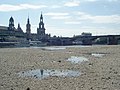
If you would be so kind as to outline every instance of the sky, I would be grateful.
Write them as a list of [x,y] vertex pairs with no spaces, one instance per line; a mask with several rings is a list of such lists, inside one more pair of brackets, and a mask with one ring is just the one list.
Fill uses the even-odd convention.
[[81,35],[82,32],[92,33],[94,35],[119,35],[120,33],[120,0],[1,0],[0,3],[0,26],[8,26],[9,22],[9,18],[12,16],[14,19],[16,29],[18,25],[19,22],[21,26],[21,27],[25,33],[26,29],[26,26],[28,15],[30,19],[31,29],[32,34],[37,32],[37,28],[39,25],[41,12],[42,12],[45,26],[46,30],[46,33],[51,34],[51,36],[57,35],[55,36],[71,37],[75,35]]

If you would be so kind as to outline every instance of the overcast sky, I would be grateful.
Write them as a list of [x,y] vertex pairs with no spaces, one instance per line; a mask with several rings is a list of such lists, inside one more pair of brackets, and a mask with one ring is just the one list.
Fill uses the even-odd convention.
[[67,36],[71,37],[74,35],[79,35],[83,32],[90,32],[94,35],[114,34],[120,34],[120,0],[1,0],[0,3],[0,25],[4,26],[8,26],[8,20],[12,15],[15,21],[15,26],[17,29],[17,24],[20,23],[21,27],[25,33],[26,28],[26,24],[28,16],[29,15],[31,25],[31,29],[33,33],[36,33],[37,32],[37,28],[39,24],[40,20],[40,15],[42,10],[46,31],[46,33],[50,33],[53,37],[53,35],[60,36]]

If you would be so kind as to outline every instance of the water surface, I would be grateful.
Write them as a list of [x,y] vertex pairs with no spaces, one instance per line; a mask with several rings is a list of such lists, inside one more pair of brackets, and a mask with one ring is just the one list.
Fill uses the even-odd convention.
[[95,57],[102,57],[106,54],[100,53],[92,53],[91,55]]
[[70,59],[69,57],[67,61],[70,61],[72,63],[76,63],[74,64],[79,63],[86,61],[88,61],[88,59],[84,57],[71,56]]
[[44,50],[63,50],[67,48],[65,47],[41,47],[43,51]]
[[18,73],[19,76],[22,77],[30,77],[42,79],[52,76],[52,77],[56,76],[59,77],[76,77],[80,76],[80,72],[79,71],[65,70],[45,70],[41,69],[37,69],[35,70],[23,71]]

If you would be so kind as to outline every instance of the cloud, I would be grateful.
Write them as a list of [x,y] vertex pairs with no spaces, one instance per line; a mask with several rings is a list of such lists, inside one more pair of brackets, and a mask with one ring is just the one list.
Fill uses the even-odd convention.
[[114,14],[116,15],[98,15],[94,16],[96,15],[92,15],[82,12],[78,12],[75,14],[77,14],[79,18],[77,19],[80,20],[85,21],[89,21],[93,23],[99,23],[108,24],[112,23],[116,24],[120,23],[120,15]]
[[70,14],[68,13],[62,13],[50,12],[51,13],[46,13],[43,15],[52,16],[66,16]]
[[70,16],[72,15],[68,13],[59,13],[49,12],[51,13],[46,13],[43,15],[51,16],[51,19],[65,20],[65,22],[63,23],[68,24],[81,24],[83,22],[84,23],[85,22],[89,23],[102,24],[119,24],[120,22],[120,15],[115,14],[117,15],[113,14],[115,15],[93,15],[83,12],[75,12],[71,13],[75,16],[74,17]]
[[55,16],[51,18],[54,19],[64,19],[62,20],[67,19],[71,18],[71,16]]
[[[118,0],[85,0],[83,1],[89,2],[93,2],[100,1],[105,2],[103,1],[113,2],[120,1]],[[82,1],[84,0],[80,0]]]
[[71,7],[79,6],[80,5],[80,1],[76,0],[72,0],[74,1],[66,2],[64,5],[64,6]]
[[85,1],[94,2],[99,0],[87,0]]
[[30,9],[38,9],[48,7],[44,5],[38,5],[24,4],[15,5],[7,4],[1,4],[0,7],[0,11],[4,12],[15,11],[23,10]]
[[92,15],[91,20],[93,20],[93,22],[98,23],[116,23],[116,24],[120,23],[120,16],[118,15],[110,15],[106,16],[93,16]]
[[58,5],[55,5],[51,6],[51,8],[56,9],[56,8],[60,8],[63,7]]
[[49,12],[51,13],[46,13],[43,15],[51,16],[51,19],[68,19],[72,17],[68,15],[70,14],[68,13],[59,13]]
[[81,22],[79,21],[66,21],[65,24],[81,24]]

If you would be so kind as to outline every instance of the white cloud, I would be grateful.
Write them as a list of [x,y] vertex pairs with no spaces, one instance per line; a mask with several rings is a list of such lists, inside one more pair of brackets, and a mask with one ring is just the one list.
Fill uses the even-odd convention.
[[49,12],[51,13],[46,13],[43,15],[51,16],[51,19],[68,19],[72,17],[68,15],[70,14],[68,13],[59,13]]
[[81,22],[79,21],[66,21],[65,24],[81,24]]
[[99,23],[117,23],[115,24],[120,23],[120,16],[118,15],[110,15],[108,16],[94,16],[90,18],[94,21],[92,22]]
[[68,13],[62,13],[50,12],[51,13],[46,13],[43,15],[52,16],[66,16],[70,14]]
[[81,24],[83,22],[87,21],[89,23],[94,23],[98,24],[96,23],[106,24],[110,24],[111,23],[116,24],[120,23],[120,15],[94,15],[88,14],[84,12],[73,12],[74,18],[68,13],[57,13],[49,12],[51,13],[46,13],[43,15],[51,16],[51,19],[57,19],[61,20],[59,19],[64,20],[66,21],[63,23],[68,24]]
[[83,12],[74,12],[74,14],[79,15],[85,15],[87,13]]
[[79,6],[80,5],[80,1],[76,0],[72,0],[74,1],[66,2],[64,5],[64,6],[71,7]]
[[85,1],[94,2],[99,0],[87,0]]
[[92,15],[82,12],[77,12],[76,14],[78,15],[78,19],[84,21],[89,21],[93,23],[109,23],[107,24],[113,23],[117,24],[120,23],[120,15],[97,15],[99,16]]
[[38,9],[43,8],[48,6],[42,5],[36,5],[24,4],[20,4],[20,7],[23,7],[23,9]]
[[58,5],[55,5],[51,6],[51,8],[56,9],[56,8],[60,8],[63,7]]
[[38,5],[24,4],[15,5],[7,4],[1,4],[0,7],[0,11],[4,12],[15,11],[29,9],[38,9],[43,8],[48,6],[42,5]]
[[52,19],[64,19],[62,20],[67,19],[71,18],[71,16],[53,16]]
[[80,1],[92,2],[100,1],[105,2],[103,1],[113,2],[120,1],[118,0],[82,0]]

